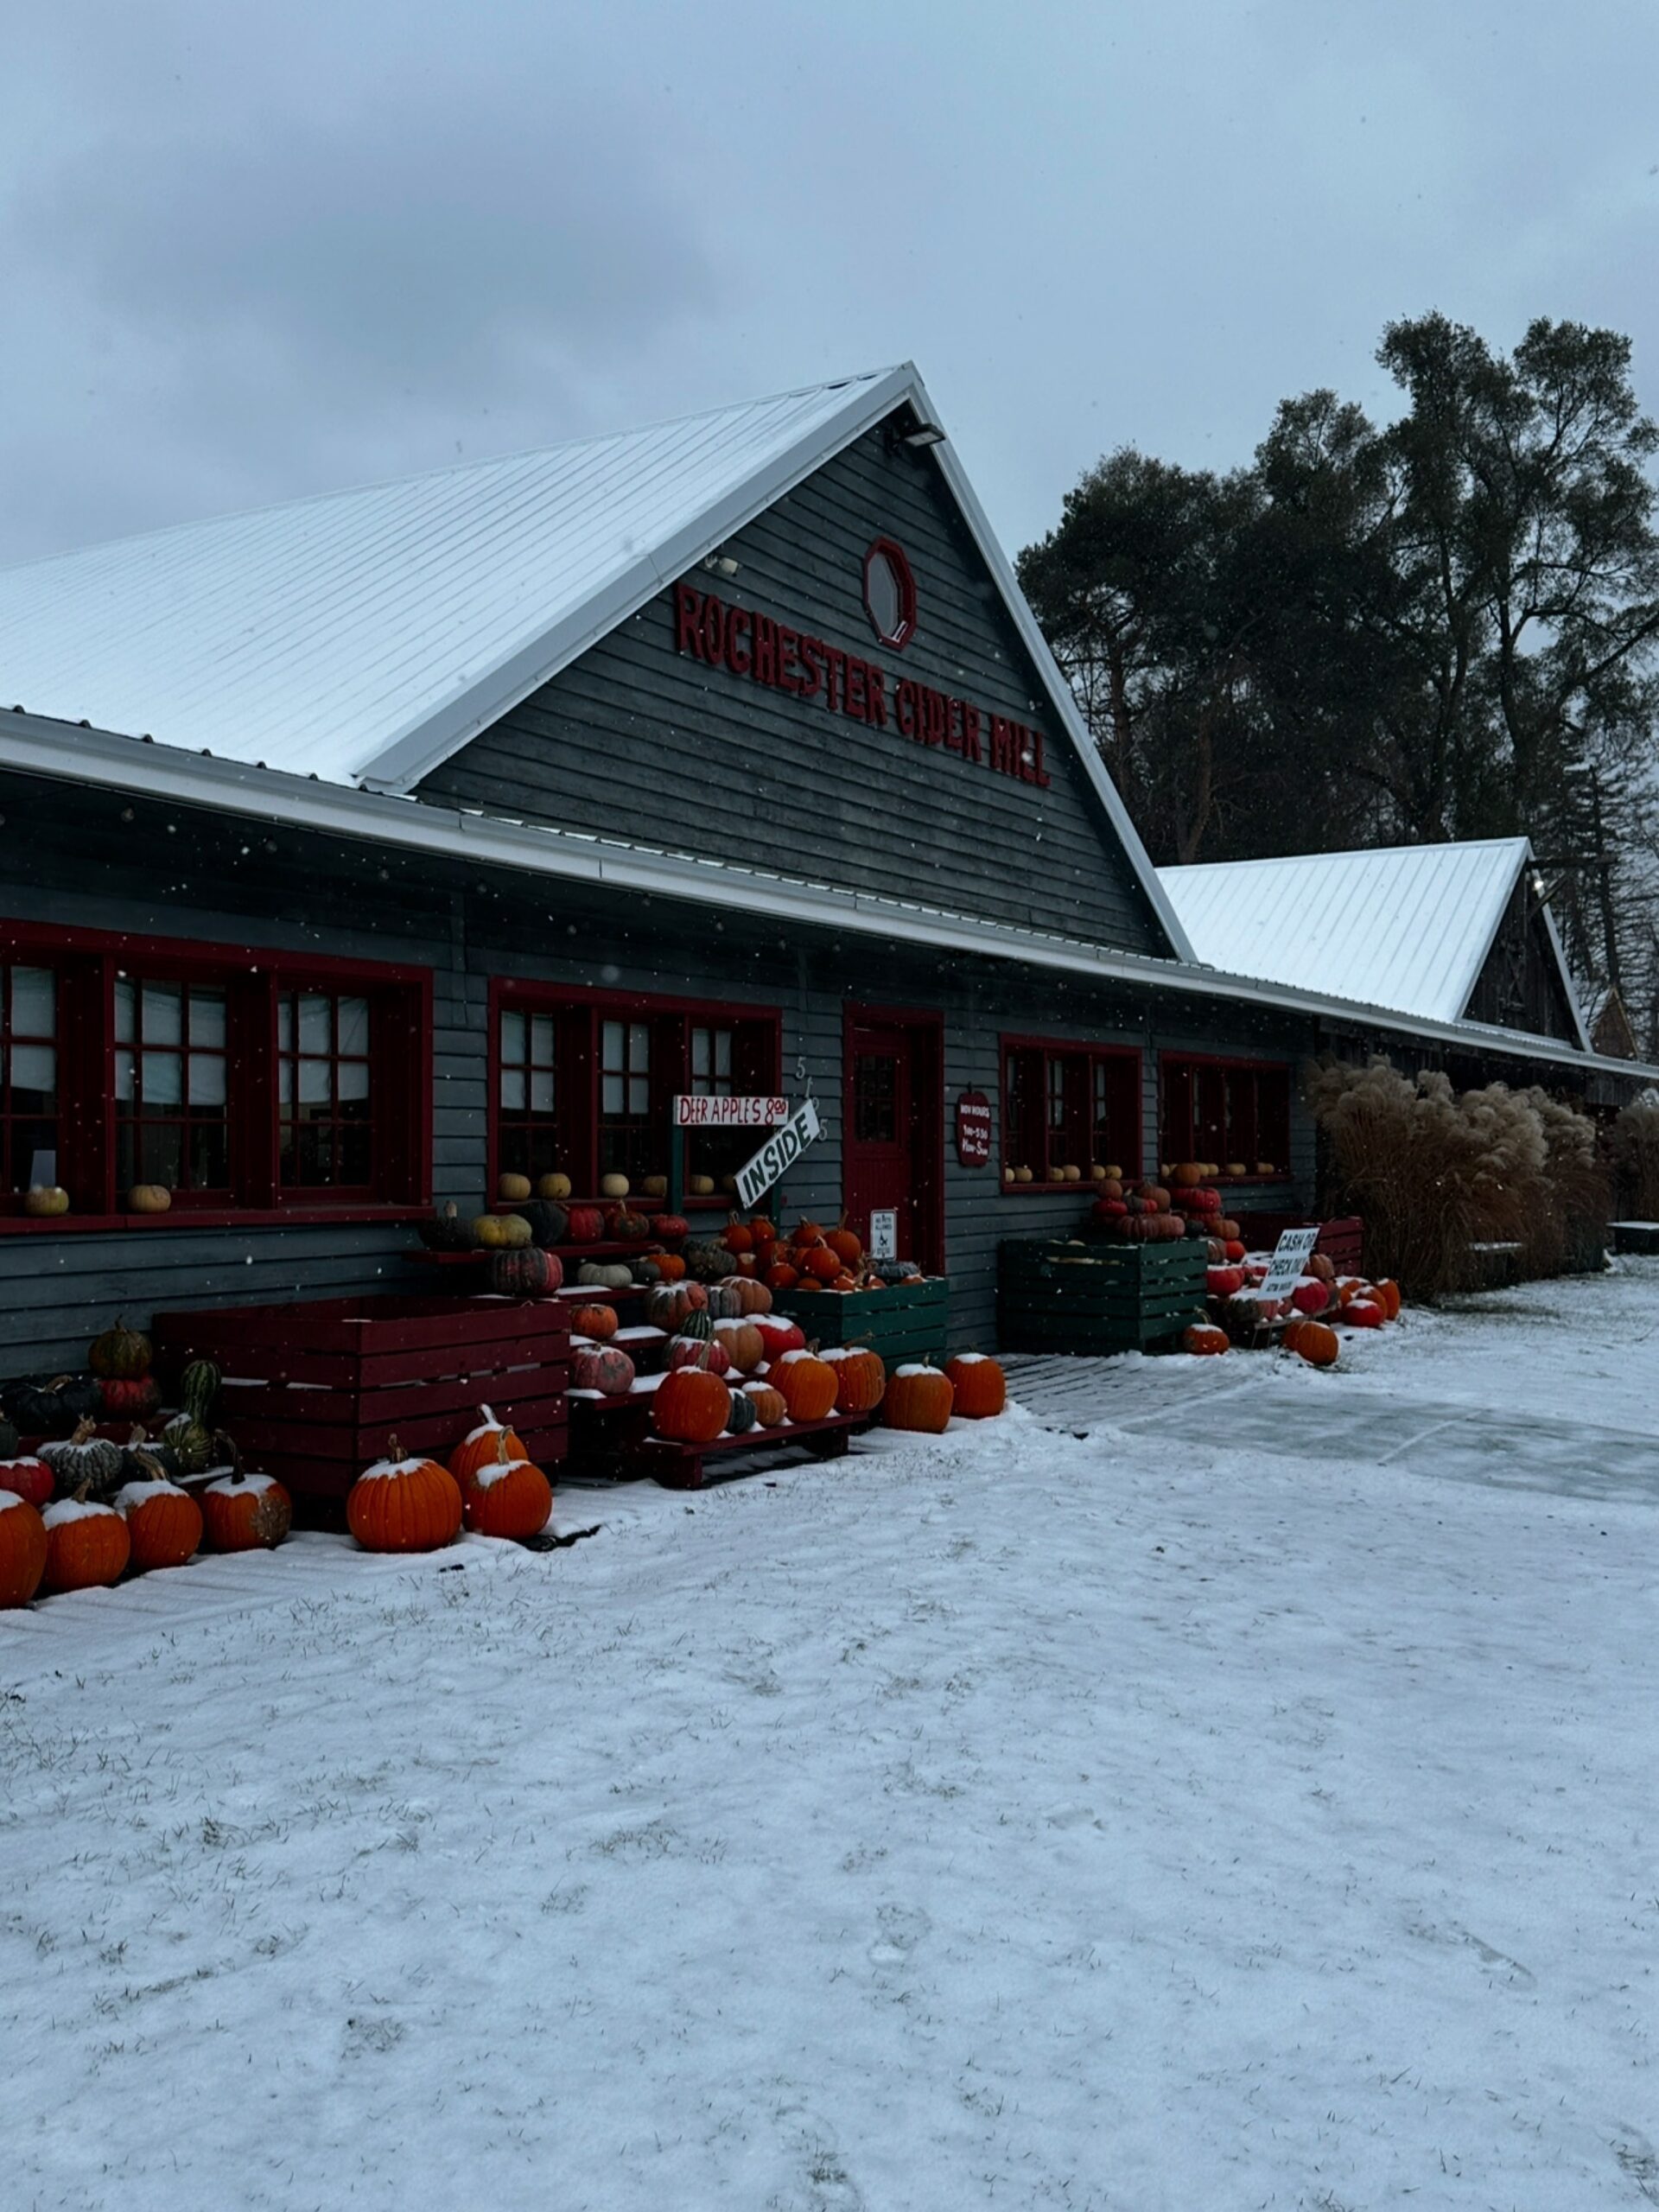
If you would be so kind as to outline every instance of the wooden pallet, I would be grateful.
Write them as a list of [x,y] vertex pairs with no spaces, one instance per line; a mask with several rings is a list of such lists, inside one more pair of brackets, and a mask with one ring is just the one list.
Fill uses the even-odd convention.
[[751,1430],[739,1436],[722,1436],[703,1446],[678,1443],[648,1433],[630,1458],[633,1467],[671,1490],[696,1490],[705,1486],[710,1463],[716,1468],[715,1480],[725,1480],[759,1470],[743,1465],[743,1459],[801,1446],[814,1459],[829,1459],[845,1455],[852,1435],[869,1427],[870,1414],[834,1414],[818,1421],[791,1423],[783,1427]]
[[877,1351],[890,1373],[899,1364],[927,1359],[943,1363],[950,1345],[950,1287],[946,1277],[929,1277],[873,1291],[800,1293],[797,1291],[773,1293],[772,1309],[798,1322],[807,1337],[826,1346],[858,1344]]
[[1151,1346],[1179,1335],[1185,1326],[1205,1317],[1206,1248],[1202,1239],[1141,1244],[1039,1239],[1010,1239],[999,1247],[998,1327],[1000,1345],[1007,1351],[1101,1356]]
[[404,1452],[446,1459],[485,1402],[512,1422],[534,1461],[550,1468],[566,1456],[569,1329],[567,1310],[556,1300],[366,1296],[157,1315],[151,1328],[159,1364],[173,1376],[191,1358],[207,1357],[223,1371],[218,1418],[237,1440],[249,1463],[279,1476],[302,1507],[315,1504],[332,1519],[362,1467],[384,1456],[393,1432]]

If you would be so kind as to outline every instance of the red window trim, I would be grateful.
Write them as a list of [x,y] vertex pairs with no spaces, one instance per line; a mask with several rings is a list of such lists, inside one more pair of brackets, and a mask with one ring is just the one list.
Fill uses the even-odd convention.
[[[74,1031],[64,1041],[72,1074],[60,1082],[60,1178],[68,1154],[71,1192],[92,1187],[96,1200],[65,1216],[36,1219],[16,1211],[16,1202],[0,1193],[0,1234],[85,1230],[390,1220],[416,1217],[429,1207],[433,1144],[433,970],[422,964],[366,961],[317,951],[86,928],[0,918],[0,959],[37,963],[71,977],[82,1002]],[[225,1204],[221,1193],[180,1194],[175,1208],[162,1215],[132,1216],[119,1207],[115,1183],[113,983],[118,965],[157,980],[269,982],[265,1063],[273,1070],[269,1096],[245,1093],[232,1107],[233,1155],[238,1132],[242,1139],[241,1203]],[[374,1051],[378,1081],[390,1091],[388,1150],[376,1191],[340,1193],[297,1187],[286,1195],[278,1183],[275,1069],[276,990],[308,988],[334,992],[353,986],[381,997],[403,994],[386,1006]]]
[[[1281,1075],[1286,1078],[1287,1090],[1287,1136],[1288,1147],[1290,1115],[1289,1103],[1294,1095],[1291,1080],[1294,1071],[1291,1061],[1261,1056],[1215,1054],[1171,1048],[1159,1051],[1159,1109],[1158,1136],[1160,1147],[1163,1141],[1166,1071],[1173,1064],[1192,1068],[1213,1067]],[[1288,1162],[1271,1176],[1216,1177],[1216,1181],[1230,1188],[1278,1186],[1294,1180]]]
[[[998,1044],[999,1170],[1012,1164],[1006,1156],[1012,1126],[1008,1109],[1007,1061],[1010,1051],[1040,1051],[1046,1055],[1085,1056],[1089,1060],[1110,1059],[1133,1063],[1135,1068],[1134,1141],[1131,1157],[1116,1162],[1136,1179],[1143,1173],[1145,1137],[1144,1053],[1141,1046],[1098,1043],[1046,1034],[1001,1033]],[[1089,1184],[1058,1179],[1001,1185],[1001,1196],[1020,1198],[1084,1191]]]
[[[615,989],[562,982],[553,979],[496,976],[490,979],[486,1053],[486,1131],[487,1188],[492,1196],[498,1191],[500,1173],[499,1058],[500,1014],[505,1010],[541,1013],[575,1009],[589,1011],[594,1017],[678,1017],[686,1031],[696,1022],[728,1026],[746,1023],[770,1027],[770,1095],[777,1095],[782,1082],[782,1011],[777,1005]],[[587,1124],[589,1158],[582,1163],[582,1179],[571,1173],[573,1186],[584,1179],[590,1187],[573,1192],[578,1199],[593,1197],[598,1182],[597,1137],[601,1094],[598,1050],[589,1054]],[[686,1211],[727,1211],[733,1203],[728,1193],[708,1198],[685,1198]]]

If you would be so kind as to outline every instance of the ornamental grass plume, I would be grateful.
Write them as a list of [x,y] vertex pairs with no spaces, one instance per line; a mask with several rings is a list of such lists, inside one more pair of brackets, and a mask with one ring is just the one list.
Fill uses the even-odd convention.
[[1439,1070],[1407,1077],[1380,1055],[1363,1068],[1326,1061],[1305,1071],[1304,1095],[1331,1147],[1332,1167],[1344,1200],[1365,1220],[1367,1264],[1373,1274],[1393,1276],[1410,1297],[1428,1301],[1477,1284],[1482,1269],[1476,1247],[1488,1243],[1523,1243],[1530,1216],[1544,1200],[1548,1147],[1542,1122],[1527,1097],[1498,1083],[1459,1095]]
[[1611,1180],[1593,1121],[1575,1109],[1535,1087],[1522,1094],[1538,1118],[1547,1147],[1541,1198],[1524,1232],[1522,1271],[1530,1277],[1599,1268],[1604,1263],[1612,1208]]
[[1625,1107],[1618,1116],[1612,1130],[1611,1152],[1619,1185],[1619,1205],[1632,1218],[1659,1222],[1659,1093],[1649,1090]]

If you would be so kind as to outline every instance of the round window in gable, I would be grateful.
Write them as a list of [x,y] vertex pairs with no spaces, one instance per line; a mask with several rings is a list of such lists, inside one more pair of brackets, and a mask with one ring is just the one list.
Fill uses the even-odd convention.
[[863,602],[875,634],[883,645],[901,651],[915,633],[917,605],[914,578],[904,550],[895,541],[884,537],[873,541],[863,559]]

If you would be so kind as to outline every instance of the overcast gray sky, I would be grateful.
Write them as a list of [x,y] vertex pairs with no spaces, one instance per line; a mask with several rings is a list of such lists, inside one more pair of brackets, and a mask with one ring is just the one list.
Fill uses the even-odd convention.
[[1614,325],[1636,340],[1637,389],[1659,412],[1659,8],[1653,0],[1040,0],[1033,5],[613,0],[606,6],[450,0],[0,0],[0,234],[7,307],[0,344],[0,559],[13,560],[164,523],[586,434],[913,357],[1010,550],[1047,526],[1081,470],[1122,442],[1193,464],[1246,458],[1279,396],[1322,383],[1386,410],[1371,352],[1387,319],[1436,306],[1507,346],[1537,313]]

